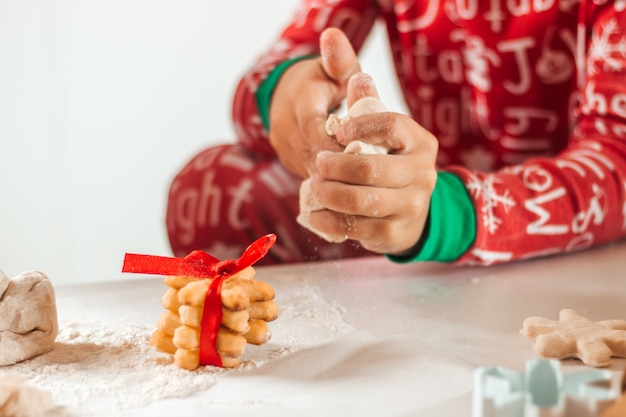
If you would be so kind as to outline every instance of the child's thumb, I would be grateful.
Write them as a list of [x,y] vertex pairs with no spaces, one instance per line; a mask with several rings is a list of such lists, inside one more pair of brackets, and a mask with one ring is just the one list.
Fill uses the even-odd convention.
[[349,79],[347,89],[347,102],[348,108],[351,108],[354,103],[363,98],[368,97],[379,99],[378,93],[372,78],[364,73],[360,72],[355,74]]
[[345,34],[340,30],[336,28],[328,28],[321,33],[320,40],[320,50],[322,61],[322,66],[326,74],[337,83],[344,84],[354,74],[360,71],[360,67],[354,50]]

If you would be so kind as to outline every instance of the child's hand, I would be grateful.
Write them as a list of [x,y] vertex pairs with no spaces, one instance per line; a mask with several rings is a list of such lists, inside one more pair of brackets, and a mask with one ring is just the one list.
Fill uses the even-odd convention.
[[[390,150],[388,155],[360,155],[324,152],[318,155],[316,161],[316,174],[312,175],[311,190],[316,200],[327,209],[311,213],[310,222],[314,228],[332,235],[345,235],[349,238],[360,242],[363,247],[374,252],[401,255],[411,250],[420,238],[428,215],[430,199],[437,177],[435,165],[437,150],[437,142],[434,136],[409,117],[393,112],[369,114],[354,118],[340,127],[336,134],[337,141],[344,146],[355,140],[386,146]],[[378,96],[370,76],[359,74],[351,79],[348,88],[348,106],[364,96]]]
[[329,112],[338,107],[345,97],[348,79],[359,70],[359,65],[354,51],[347,38],[340,30],[332,28],[324,31],[320,38],[321,58],[301,61],[292,65],[282,76],[274,91],[270,109],[270,126],[269,139],[283,165],[296,175],[306,178],[315,171],[315,157],[320,150],[342,151],[342,147],[332,138],[326,134],[325,125]]

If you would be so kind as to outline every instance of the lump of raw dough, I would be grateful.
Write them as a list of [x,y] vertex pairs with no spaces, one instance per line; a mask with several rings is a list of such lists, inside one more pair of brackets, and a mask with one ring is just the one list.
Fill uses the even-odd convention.
[[[310,223],[310,215],[312,212],[325,209],[324,207],[315,200],[311,192],[310,185],[310,179],[305,179],[301,184],[299,198],[299,204],[300,212],[297,218],[298,223],[329,242],[339,243],[343,242],[348,238],[344,235],[331,235],[323,232],[312,227]],[[329,115],[326,125],[326,130],[328,135],[335,136],[337,129],[351,119],[362,115],[387,111],[385,107],[379,99],[372,97],[364,97],[355,102],[350,108],[347,115],[341,119],[334,114]],[[384,154],[388,153],[388,149],[384,146],[368,144],[358,140],[347,145],[343,152],[347,153],[360,155],[377,154]]]
[[12,279],[7,278],[0,270],[0,366],[9,365],[25,360],[52,350],[58,331],[58,326],[55,295],[53,287],[46,275],[38,271],[26,271]]
[[25,384],[24,379],[16,375],[0,373],[0,416],[7,417],[36,417],[45,416],[54,406],[50,393]]
[[23,378],[15,375],[0,373],[0,416],[7,417],[36,417],[45,416],[54,406],[50,393],[25,384]]
[[334,114],[330,114],[326,124],[326,131],[328,135],[333,136],[335,135],[340,126],[346,123],[353,118],[368,114],[386,112],[387,110],[383,103],[378,99],[374,97],[364,97],[353,103],[346,116],[340,118]]

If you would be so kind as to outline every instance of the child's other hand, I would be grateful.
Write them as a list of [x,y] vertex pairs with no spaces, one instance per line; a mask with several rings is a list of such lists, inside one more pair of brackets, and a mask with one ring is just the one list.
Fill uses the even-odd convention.
[[[384,145],[391,150],[388,155],[360,155],[326,152],[319,154],[316,160],[316,174],[312,175],[311,190],[316,200],[327,209],[312,213],[310,219],[312,226],[332,235],[345,235],[349,238],[360,242],[363,247],[374,252],[399,255],[409,252],[420,239],[429,211],[430,199],[437,177],[436,166],[437,142],[435,137],[411,118],[398,113],[384,112],[356,117],[340,127],[336,134],[337,141],[344,146],[357,139],[372,144]],[[351,78],[348,88],[348,106],[364,96],[378,96],[370,76],[359,74]]]
[[340,151],[344,148],[326,134],[325,125],[329,113],[340,105],[346,95],[347,82],[351,76],[359,71],[359,65],[355,53],[346,36],[338,29],[331,28],[325,30],[320,37],[321,58],[304,60],[294,64],[283,74],[274,91],[270,109],[270,126],[269,139],[283,165],[293,173],[303,178],[309,177],[315,170],[315,157],[319,151],[325,150]]

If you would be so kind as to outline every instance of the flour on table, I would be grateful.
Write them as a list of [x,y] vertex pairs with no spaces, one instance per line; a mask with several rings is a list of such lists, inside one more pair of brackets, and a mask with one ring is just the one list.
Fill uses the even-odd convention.
[[71,313],[65,320],[61,315],[58,335],[53,351],[0,370],[14,374],[18,374],[32,387],[49,392],[56,407],[45,417],[82,417],[117,416],[168,398],[187,398],[199,392],[209,390],[223,378],[233,374],[257,369],[271,361],[294,353],[300,349],[327,343],[337,336],[354,332],[354,328],[344,321],[344,309],[324,297],[319,287],[304,284],[298,291],[281,296],[281,291],[277,290],[282,313],[273,324],[271,341],[261,346],[250,346],[243,358],[243,365],[233,370],[206,366],[191,372],[177,367],[171,356],[157,351],[148,342],[159,315],[139,321],[121,317],[96,319]]
[[317,285],[303,284],[286,300],[281,300],[281,323],[273,331],[275,338],[283,341],[286,345],[298,348],[314,346],[324,344],[341,336],[357,331],[354,327],[345,322],[344,317],[346,313],[345,308],[325,298],[322,291]]
[[[312,194],[310,186],[310,179],[305,179],[301,184],[299,202],[300,208],[300,212],[297,218],[298,223],[329,242],[340,243],[348,239],[346,235],[334,235],[325,233],[312,227],[310,223],[310,216],[312,212],[325,209],[324,207],[316,201]],[[328,119],[326,125],[327,135],[334,136],[341,125],[353,118],[363,115],[387,111],[381,101],[373,97],[364,97],[353,104],[344,118],[339,118],[335,114],[331,114]],[[384,146],[370,144],[357,140],[348,144],[344,150],[345,153],[362,155],[385,154],[390,150]]]
[[[137,326],[124,321],[117,324],[90,322],[62,322],[54,349],[49,353],[11,367],[10,371],[21,375],[31,384],[50,392],[56,405],[66,408],[60,415],[79,416],[114,415],[114,411],[140,407],[161,399],[187,396],[212,386],[223,371],[218,368],[207,367],[194,372],[182,370],[174,365],[173,360],[155,351],[148,343],[148,337],[154,326]],[[102,412],[88,413],[92,409],[103,410]]]

